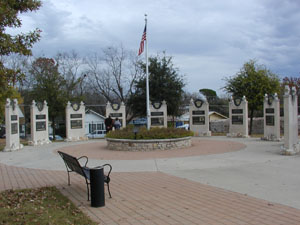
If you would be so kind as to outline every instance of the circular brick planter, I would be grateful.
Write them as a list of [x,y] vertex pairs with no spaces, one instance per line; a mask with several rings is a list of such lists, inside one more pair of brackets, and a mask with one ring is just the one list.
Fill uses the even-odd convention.
[[126,139],[122,139],[106,138],[107,144],[108,149],[112,150],[125,151],[143,151],[164,150],[175,149],[189,147],[191,146],[191,137],[183,137],[185,138],[164,139],[139,140]]

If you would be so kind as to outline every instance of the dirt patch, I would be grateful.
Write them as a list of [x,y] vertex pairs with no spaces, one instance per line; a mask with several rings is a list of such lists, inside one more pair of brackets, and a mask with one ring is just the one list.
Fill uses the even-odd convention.
[[247,146],[237,142],[229,141],[211,140],[205,139],[193,138],[191,147],[181,149],[165,150],[156,150],[149,152],[140,152],[118,151],[111,150],[107,149],[105,140],[101,140],[97,142],[82,144],[74,146],[70,146],[59,149],[59,150],[70,154],[74,156],[79,157],[85,155],[92,159],[109,160],[138,160],[158,158],[171,158],[204,155],[219,154],[236,151],[243,149]]

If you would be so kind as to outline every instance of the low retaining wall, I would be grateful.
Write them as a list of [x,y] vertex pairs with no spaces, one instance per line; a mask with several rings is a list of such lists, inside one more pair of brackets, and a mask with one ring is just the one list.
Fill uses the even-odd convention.
[[175,149],[189,147],[191,146],[191,137],[183,137],[185,138],[163,139],[141,140],[124,139],[120,139],[106,138],[107,144],[108,149],[112,150],[125,151],[145,151],[162,150]]
[[[229,133],[229,119],[225,119],[227,120],[211,121],[210,124],[210,131],[213,133]],[[264,134],[264,119],[262,118],[253,118],[253,122],[252,133],[255,134]],[[280,119],[280,130],[283,135],[284,132],[284,120],[282,116]],[[298,116],[298,131],[300,135],[300,116]],[[250,130],[250,118],[248,121],[249,128]]]

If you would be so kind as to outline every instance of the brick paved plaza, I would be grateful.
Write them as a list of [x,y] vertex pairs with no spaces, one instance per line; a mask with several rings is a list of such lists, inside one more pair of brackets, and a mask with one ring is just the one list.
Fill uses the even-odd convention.
[[[94,220],[102,224],[202,224],[209,225],[217,224],[224,225],[237,224],[278,225],[276,224],[300,225],[300,209],[271,201],[248,196],[248,194],[227,190],[180,177],[167,174],[166,165],[161,165],[162,170],[139,172],[137,167],[136,172],[121,171],[120,166],[111,174],[111,190],[113,198],[110,199],[106,192],[106,206],[101,208],[92,208],[86,198],[86,186],[83,178],[75,174],[71,174],[71,186],[67,186],[67,174],[63,167],[63,162],[56,153],[59,145],[51,148],[43,147],[42,152],[46,151],[62,166],[57,168],[55,164],[51,169],[43,169],[43,166],[35,166],[40,168],[28,168],[34,166],[27,162],[27,166],[21,163],[21,151],[28,151],[27,154],[37,154],[38,149],[21,150],[17,152],[1,153],[0,174],[0,190],[30,188],[45,186],[55,186]],[[81,142],[77,144],[72,143],[72,149],[79,154],[78,145],[82,150],[94,147],[96,142]],[[228,154],[236,154],[247,150],[244,145],[239,143],[235,147],[233,143],[228,143],[235,151],[229,153],[215,152],[220,156]],[[114,165],[119,164],[125,165],[121,158],[122,154],[117,157],[112,155],[110,160],[108,155],[98,162],[108,161]],[[199,152],[199,156],[195,153],[186,158],[191,161],[196,157],[205,157]],[[167,157],[167,152],[163,152],[153,156],[165,161],[166,158],[161,158],[160,154]],[[271,161],[276,159],[271,157],[283,157],[273,153],[269,155]],[[130,160],[131,164],[143,160],[141,155],[138,159]],[[63,148],[66,152],[70,147],[65,142]],[[181,152],[178,152],[180,159],[184,158]],[[294,159],[299,161],[299,156],[294,156]],[[172,157],[177,157],[173,151]],[[225,142],[219,143],[225,146]],[[239,145],[239,151],[235,148]],[[152,158],[148,154],[147,159]],[[189,166],[195,165],[191,162]],[[31,163],[34,164],[34,157]],[[213,147],[209,147],[212,152]],[[3,157],[8,159],[3,161]],[[160,168],[159,164],[156,168]]]

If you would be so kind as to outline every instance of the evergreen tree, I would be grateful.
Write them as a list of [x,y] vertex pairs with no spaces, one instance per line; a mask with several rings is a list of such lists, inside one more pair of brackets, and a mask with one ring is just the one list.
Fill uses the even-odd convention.
[[257,65],[254,60],[249,60],[251,61],[245,63],[239,72],[233,77],[225,78],[226,84],[224,88],[227,92],[232,94],[235,97],[241,97],[245,96],[248,102],[248,106],[250,113],[250,129],[249,134],[253,133],[252,132],[252,123],[254,115],[254,111],[262,108],[265,94],[270,94],[279,93],[280,89],[280,82],[278,76],[274,74],[263,65]]
[[[149,58],[149,83],[150,101],[161,101],[165,100],[167,103],[167,107],[168,115],[175,116],[181,115],[180,107],[182,102],[183,94],[184,93],[183,88],[185,85],[182,76],[178,74],[178,70],[174,66],[172,61],[172,57],[168,57],[164,55],[162,57],[158,55],[158,56]],[[144,76],[136,81],[134,91],[131,95],[129,99],[127,104],[131,109],[135,116],[146,116],[146,77]],[[146,72],[146,67],[145,63],[140,63],[142,69]]]
[[37,58],[32,64],[30,71],[34,78],[34,81],[31,92],[30,90],[31,100],[33,100],[42,102],[46,100],[49,106],[49,118],[52,122],[53,134],[55,131],[54,127],[55,123],[55,119],[59,116],[64,116],[64,110],[66,106],[68,99],[66,87],[66,81],[62,75],[58,71],[58,65],[53,59],[49,58]]

